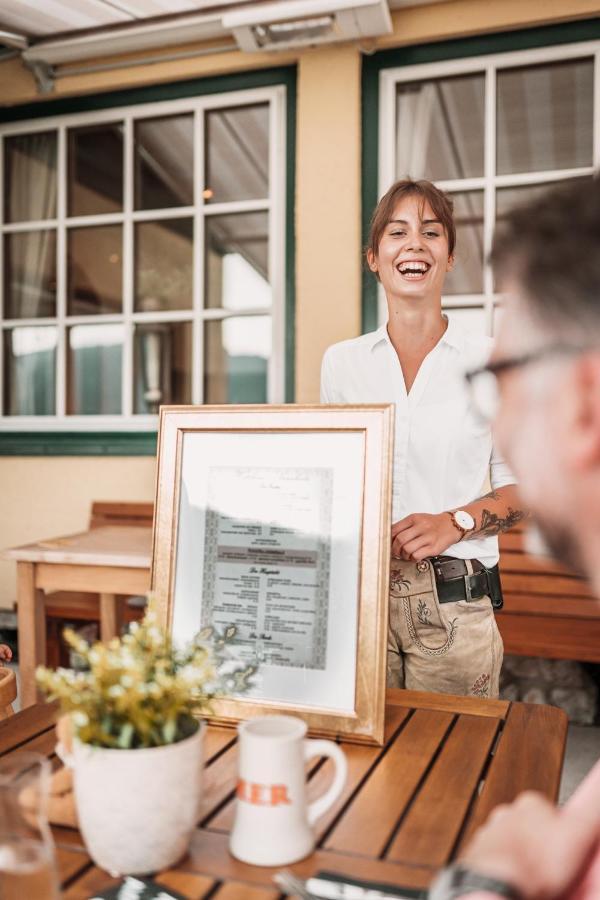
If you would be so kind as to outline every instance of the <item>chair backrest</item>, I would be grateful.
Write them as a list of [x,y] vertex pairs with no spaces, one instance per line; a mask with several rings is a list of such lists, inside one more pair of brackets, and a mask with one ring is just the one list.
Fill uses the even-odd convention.
[[109,525],[122,525],[127,526],[136,525],[152,527],[154,503],[150,502],[120,502],[94,501],[92,505],[90,523],[90,528]]
[[17,696],[17,692],[16,677],[14,671],[6,667],[0,667],[0,720],[8,718],[14,712],[12,705]]

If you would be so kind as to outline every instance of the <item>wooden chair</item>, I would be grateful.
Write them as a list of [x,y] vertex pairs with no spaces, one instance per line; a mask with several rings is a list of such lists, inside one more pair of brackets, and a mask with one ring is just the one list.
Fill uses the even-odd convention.
[[[100,595],[87,592],[78,592],[56,591],[45,595],[44,602],[46,622],[46,653],[47,665],[54,668],[60,665],[68,665],[67,653],[61,639],[63,629],[68,622],[100,622]],[[89,528],[93,529],[104,526],[135,526],[152,527],[154,505],[150,502],[127,502],[93,501],[91,509]],[[119,621],[124,624],[140,619],[144,611],[143,607],[127,605],[128,597],[118,597]]]
[[0,666],[0,720],[3,720],[14,714],[12,705],[17,696],[17,686],[15,673],[12,669]]
[[587,581],[566,568],[548,560],[533,557],[525,552],[523,529],[514,529],[500,537],[500,568],[504,597],[504,609],[497,613],[497,622],[504,641],[506,654],[511,654],[592,662],[600,662],[600,603],[594,596]]

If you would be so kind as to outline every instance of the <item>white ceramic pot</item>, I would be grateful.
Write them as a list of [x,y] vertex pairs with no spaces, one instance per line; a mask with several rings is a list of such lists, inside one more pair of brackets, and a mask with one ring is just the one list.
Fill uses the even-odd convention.
[[89,853],[97,865],[114,875],[147,874],[172,865],[185,854],[194,828],[197,824],[200,800],[204,722],[196,733],[180,742],[160,747],[130,750],[108,749],[93,747],[75,740],[67,762],[74,770],[74,790],[80,829]]

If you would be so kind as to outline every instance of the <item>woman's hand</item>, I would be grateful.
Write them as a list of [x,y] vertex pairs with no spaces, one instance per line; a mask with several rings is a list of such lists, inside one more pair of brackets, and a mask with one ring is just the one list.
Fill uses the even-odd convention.
[[4,644],[0,644],[0,661],[10,661],[12,658],[12,651],[9,646]]
[[412,514],[392,525],[392,556],[408,560],[421,561],[427,557],[442,554],[452,545],[458,542],[461,537],[461,533],[454,525],[450,516],[446,512],[439,514]]

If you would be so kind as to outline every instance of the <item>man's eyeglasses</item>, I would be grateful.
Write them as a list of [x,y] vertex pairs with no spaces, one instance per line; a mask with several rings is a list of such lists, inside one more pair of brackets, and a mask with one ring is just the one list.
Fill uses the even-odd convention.
[[469,386],[473,408],[480,417],[487,422],[493,421],[498,410],[499,400],[498,375],[505,372],[528,365],[553,356],[564,355],[576,355],[584,351],[585,347],[563,344],[553,344],[524,354],[495,361],[477,369],[465,373],[465,378]]

